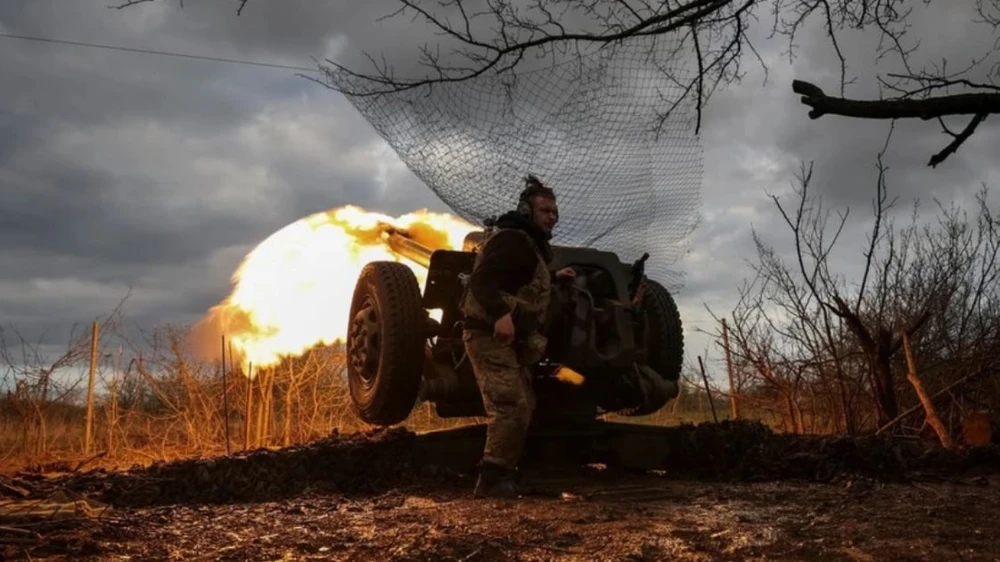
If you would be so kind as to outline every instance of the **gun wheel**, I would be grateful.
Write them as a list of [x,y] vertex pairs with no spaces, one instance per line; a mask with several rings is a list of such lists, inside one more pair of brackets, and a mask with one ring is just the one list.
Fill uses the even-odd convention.
[[[648,324],[646,336],[647,361],[650,367],[667,380],[676,384],[679,381],[683,365],[683,351],[684,339],[681,318],[674,299],[667,289],[654,280],[645,278],[641,287],[643,293],[642,306],[646,313]],[[629,416],[640,416],[652,414],[663,405],[654,403],[619,413]]]
[[676,383],[680,378],[683,365],[683,354],[684,338],[681,319],[676,303],[668,290],[659,283],[651,279],[645,279],[645,301],[651,329],[648,335],[649,362],[651,367],[667,379]]
[[395,262],[373,262],[364,267],[357,281],[352,301],[346,346],[348,383],[354,411],[365,422],[376,425],[392,425],[404,421],[409,415],[416,401],[420,383],[424,343],[421,332],[412,328],[421,325],[426,314],[422,306],[419,284],[414,274],[406,265]]

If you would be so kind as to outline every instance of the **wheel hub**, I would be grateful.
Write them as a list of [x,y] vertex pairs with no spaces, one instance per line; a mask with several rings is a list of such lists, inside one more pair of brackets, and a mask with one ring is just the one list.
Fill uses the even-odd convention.
[[367,300],[352,319],[348,336],[349,350],[349,359],[354,370],[360,377],[365,386],[370,388],[374,383],[378,369],[380,346],[379,329],[377,313],[373,303]]

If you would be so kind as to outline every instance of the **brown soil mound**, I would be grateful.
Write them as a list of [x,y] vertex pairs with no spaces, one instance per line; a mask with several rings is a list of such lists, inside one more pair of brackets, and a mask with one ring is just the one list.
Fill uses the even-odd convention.
[[[350,494],[369,494],[407,485],[471,485],[469,481],[482,448],[484,433],[482,425],[440,434],[418,435],[401,428],[344,436],[334,435],[320,442],[276,451],[262,450],[243,455],[159,464],[123,472],[95,471],[50,479],[25,474],[7,484],[40,498],[56,489],[68,489],[116,506],[141,506],[183,503],[218,503],[278,500],[313,490]],[[654,429],[663,447],[657,469],[669,478],[688,479],[755,481],[789,479],[829,481],[842,477],[862,476],[883,480],[966,476],[1000,471],[1000,450],[995,446],[947,452],[931,444],[885,437],[831,438],[775,434],[762,424],[745,422],[722,422]],[[600,437],[540,437],[533,437],[535,452],[556,447],[577,453],[564,458],[562,469],[590,462],[605,462],[613,470],[620,467],[614,457],[600,453]],[[530,456],[525,464],[530,471],[552,466],[550,460]]]
[[274,451],[263,449],[243,454],[207,459],[197,459],[155,464],[122,472],[101,469],[52,479],[39,475],[21,474],[16,483],[31,490],[33,496],[44,495],[57,488],[68,489],[117,506],[138,506],[196,502],[219,503],[242,501],[262,501],[295,495],[311,489],[348,493],[366,493],[378,491],[424,475],[413,462],[415,434],[400,428],[346,436],[334,435],[314,443]]
[[981,474],[1000,470],[1000,448],[993,446],[947,451],[935,443],[889,436],[837,437],[776,434],[760,423],[723,421],[717,424],[683,425],[671,432],[669,458],[664,467],[666,472],[677,477],[755,481],[798,479],[823,482],[846,476],[864,476],[882,480],[900,480]]

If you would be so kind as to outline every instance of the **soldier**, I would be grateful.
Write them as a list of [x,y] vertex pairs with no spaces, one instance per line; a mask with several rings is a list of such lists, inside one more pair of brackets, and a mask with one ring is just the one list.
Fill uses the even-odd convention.
[[478,254],[463,303],[465,321],[463,340],[481,392],[488,420],[486,441],[480,475],[474,492],[475,496],[515,497],[520,494],[513,477],[523,449],[526,434],[535,405],[529,367],[541,359],[547,340],[540,332],[549,301],[552,281],[557,278],[572,278],[575,272],[569,267],[553,273],[547,267],[553,256],[549,241],[559,216],[554,192],[533,175],[529,175],[515,211],[509,212],[496,219],[496,230],[484,243]]

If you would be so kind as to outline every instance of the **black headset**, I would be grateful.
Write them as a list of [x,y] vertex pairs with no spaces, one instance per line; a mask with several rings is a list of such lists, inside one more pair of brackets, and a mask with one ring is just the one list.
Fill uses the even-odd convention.
[[526,187],[520,194],[516,212],[521,215],[528,218],[532,218],[533,214],[533,207],[531,202],[531,198],[540,193],[548,191],[535,176],[530,175],[525,178]]
[[517,205],[516,212],[525,217],[530,218],[533,216],[533,209],[532,205],[530,201],[530,195],[526,196],[523,192]]

